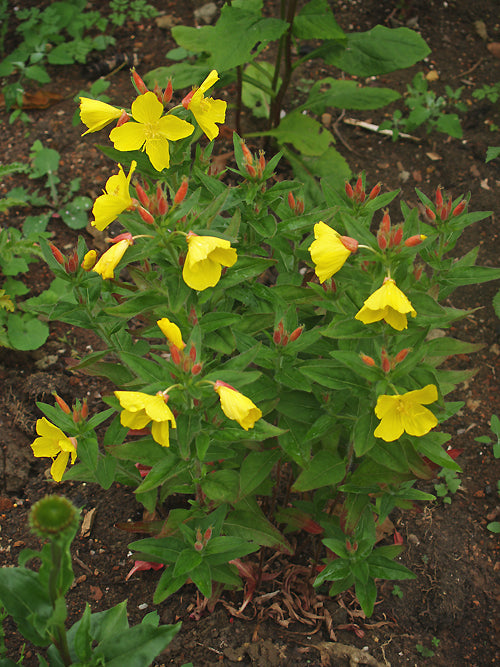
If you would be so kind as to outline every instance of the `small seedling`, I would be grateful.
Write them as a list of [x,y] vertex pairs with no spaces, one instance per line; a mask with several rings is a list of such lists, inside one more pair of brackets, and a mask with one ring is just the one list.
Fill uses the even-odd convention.
[[461,481],[456,471],[442,469],[438,474],[444,481],[441,483],[435,483],[434,488],[437,496],[441,498],[445,504],[451,504],[451,497],[447,494],[455,494],[460,487]]
[[400,587],[396,584],[395,586],[394,584],[392,591],[392,595],[401,599],[404,597],[404,594]]

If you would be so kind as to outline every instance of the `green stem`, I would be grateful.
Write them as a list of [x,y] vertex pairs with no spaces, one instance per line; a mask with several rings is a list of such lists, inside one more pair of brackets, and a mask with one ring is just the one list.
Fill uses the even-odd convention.
[[283,100],[290,82],[292,72],[291,51],[291,41],[293,25],[297,4],[297,0],[289,0],[287,15],[286,19],[289,25],[284,37],[284,71],[281,85],[272,104],[270,119],[273,127],[278,127],[280,120],[280,116]]

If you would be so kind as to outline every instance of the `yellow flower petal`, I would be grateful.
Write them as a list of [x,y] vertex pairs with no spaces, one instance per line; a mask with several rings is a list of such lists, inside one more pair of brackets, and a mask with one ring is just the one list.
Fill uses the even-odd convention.
[[122,239],[110,247],[101,257],[95,265],[92,270],[101,275],[103,279],[114,279],[114,270],[123,257],[124,254],[127,249],[134,242],[130,239]]
[[390,279],[386,279],[383,285],[367,298],[359,312],[356,314],[355,319],[359,320],[366,324],[384,319],[392,327],[397,330],[402,330],[407,328],[407,318],[406,316],[409,312],[415,318],[416,312],[411,303],[404,293],[397,287],[394,280]]
[[114,120],[120,118],[122,111],[112,106],[101,101],[83,97],[80,97],[80,116],[81,120],[88,128],[84,135],[90,132],[94,132],[98,131]]
[[216,381],[214,388],[220,398],[221,407],[225,415],[230,419],[238,422],[241,427],[246,430],[253,428],[255,424],[262,416],[262,412],[250,399],[231,387]]
[[151,434],[154,440],[161,445],[165,447],[169,447],[169,422],[154,422],[151,429]]
[[224,123],[227,105],[226,101],[220,100],[215,100],[210,97],[205,99],[204,94],[219,78],[216,70],[212,70],[198,89],[195,90],[187,107],[193,114],[197,122],[210,141],[212,141],[219,133],[219,128],[215,123]]
[[110,139],[113,143],[116,150],[123,151],[131,151],[141,149],[146,140],[146,128],[142,124],[131,121],[113,129],[110,133]]
[[133,118],[139,123],[146,124],[156,124],[162,115],[164,110],[162,103],[157,98],[155,93],[149,91],[144,94],[138,96],[131,105],[131,111]]
[[340,235],[333,229],[321,221],[315,224],[314,229],[315,239],[309,248],[311,258],[315,265],[315,272],[321,284],[340,270],[351,253],[344,245],[340,239]]
[[67,437],[59,428],[52,424],[45,418],[37,419],[36,430],[40,437],[36,438],[31,446],[35,457],[49,457],[54,459],[51,468],[51,474],[55,481],[60,482],[71,454],[71,463],[74,463],[77,454],[76,449],[76,439]]
[[411,435],[420,437],[426,434],[437,425],[438,421],[434,414],[422,405],[435,402],[439,396],[435,385],[430,384],[422,389],[416,390],[400,395],[380,395],[375,408],[375,414],[381,421],[375,430],[374,435],[388,442],[396,440],[405,432]]
[[179,350],[183,350],[185,348],[185,344],[182,338],[181,332],[178,326],[165,317],[157,321],[157,324],[164,335],[170,343],[176,346]]
[[69,457],[69,452],[61,452],[53,462],[51,466],[51,475],[56,482],[60,482],[66,469],[68,463]]
[[232,267],[237,260],[237,254],[235,249],[231,248],[229,240],[206,236],[188,235],[187,239],[188,245],[188,251],[183,269],[183,278],[187,285],[193,289],[200,291],[216,285],[221,277],[222,266]]
[[168,169],[170,165],[169,144],[168,140],[161,136],[157,136],[159,138],[147,140],[144,147],[152,165],[159,172],[166,168]]
[[139,430],[145,427],[151,420],[149,416],[147,415],[145,410],[141,409],[142,410],[134,411],[123,410],[120,416],[120,421],[122,425],[130,429],[135,430]]

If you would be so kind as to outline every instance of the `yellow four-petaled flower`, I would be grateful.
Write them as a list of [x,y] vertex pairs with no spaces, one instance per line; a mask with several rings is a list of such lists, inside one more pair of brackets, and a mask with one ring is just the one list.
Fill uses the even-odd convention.
[[193,289],[200,291],[217,284],[221,276],[222,266],[231,267],[237,260],[237,254],[235,249],[231,248],[230,241],[216,237],[206,236],[199,236],[190,231],[186,238],[188,245],[188,250],[183,269],[183,278],[187,285]]
[[43,417],[37,420],[36,427],[37,434],[41,436],[35,439],[31,446],[35,457],[49,457],[53,459],[50,472],[53,478],[56,482],[60,482],[65,471],[69,460],[71,456],[71,464],[74,463],[77,455],[76,448],[76,439],[65,435],[63,431]]
[[115,395],[124,409],[120,416],[120,421],[122,425],[131,429],[136,430],[142,429],[152,421],[151,434],[156,442],[165,447],[169,447],[169,427],[176,428],[176,423],[175,418],[171,410],[166,403],[164,395],[161,393],[152,396],[141,392],[129,391],[114,391]]
[[112,176],[108,179],[105,187],[104,194],[98,197],[95,202],[92,211],[95,219],[91,222],[98,230],[102,231],[123,212],[134,205],[129,192],[130,183],[132,175],[135,170],[137,165],[137,161],[132,161],[128,176],[126,176],[121,165],[119,165],[119,173]]
[[354,318],[359,320],[365,324],[369,324],[383,319],[392,327],[399,331],[407,328],[407,313],[411,314],[412,318],[416,316],[416,312],[411,303],[404,293],[397,287],[395,281],[390,278],[386,278],[382,286],[367,298],[363,306]]
[[204,93],[215,84],[219,77],[216,70],[212,70],[200,86],[201,87],[195,89],[184,98],[183,105],[192,112],[198,124],[211,142],[219,133],[219,129],[215,123],[224,123],[227,104],[224,100],[216,100],[210,97],[204,97]]
[[423,406],[435,402],[438,398],[436,385],[430,384],[421,389],[412,391],[399,395],[380,395],[375,408],[375,414],[381,421],[375,430],[374,435],[388,442],[396,441],[404,432],[414,436],[422,436],[426,434],[437,425],[438,421],[434,414]]
[[222,410],[229,419],[236,421],[243,429],[248,430],[254,427],[255,423],[262,417],[262,412],[249,398],[237,391],[234,387],[222,381],[218,380],[214,385],[214,389],[219,396]]
[[101,275],[104,280],[114,278],[114,270],[123,257],[125,252],[130,245],[133,245],[133,241],[131,235],[126,238],[124,238],[114,243],[100,258],[94,266],[92,270]]
[[315,272],[321,284],[340,270],[345,262],[352,253],[356,252],[358,246],[358,242],[350,237],[341,236],[339,233],[321,221],[315,224],[314,229],[315,240],[309,248],[311,258],[315,265]]

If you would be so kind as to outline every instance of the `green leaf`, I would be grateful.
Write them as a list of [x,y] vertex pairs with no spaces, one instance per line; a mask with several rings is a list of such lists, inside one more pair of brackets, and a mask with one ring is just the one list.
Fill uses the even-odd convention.
[[325,55],[324,60],[329,64],[333,65],[350,74],[363,77],[383,74],[411,66],[428,55],[431,51],[426,43],[418,33],[405,27],[391,29],[378,25],[365,33],[347,33],[347,42],[345,50],[340,54],[333,52],[331,56]]
[[60,209],[58,212],[66,225],[72,229],[82,229],[86,227],[89,221],[88,214],[93,202],[90,198],[84,196],[74,197],[73,200]]
[[500,155],[500,147],[488,147],[485,162],[487,163],[494,159],[498,158]]
[[19,632],[29,641],[38,646],[47,646],[50,642],[47,627],[53,611],[47,592],[40,582],[38,574],[25,568],[0,568],[0,600],[7,613],[12,616],[18,627]]
[[400,98],[400,93],[387,88],[363,87],[354,81],[338,80],[331,77],[327,77],[316,82],[311,89],[306,103],[300,107],[321,115],[329,107],[341,109],[373,109],[385,106]]
[[174,625],[164,625],[157,627],[150,623],[144,621],[140,624],[132,627],[119,635],[104,638],[93,652],[96,658],[102,656],[105,661],[106,667],[121,667],[125,664],[129,667],[143,667],[150,664],[168,645],[180,629],[181,623]]
[[198,28],[179,26],[172,28],[172,35],[178,45],[192,52],[208,54],[206,73],[212,68],[222,72],[250,62],[269,42],[280,38],[288,28],[288,23],[284,20],[273,18],[264,18],[252,11],[235,7],[224,5],[221,11],[220,17],[215,26],[205,26]]
[[49,328],[47,324],[27,314],[12,313],[8,315],[7,322],[7,329],[10,342],[13,348],[20,350],[33,350],[43,346],[49,335]]
[[193,547],[187,547],[179,555],[174,567],[173,576],[174,578],[183,576],[190,573],[191,570],[196,568],[202,562],[202,554]]
[[371,553],[368,559],[370,574],[373,578],[379,578],[393,580],[416,579],[416,575],[403,565],[390,559],[385,556],[378,553],[378,548]]
[[355,580],[355,593],[364,613],[368,618],[372,615],[377,594],[377,589],[373,579],[369,579],[364,583],[359,580]]
[[190,571],[190,578],[200,591],[206,598],[210,598],[212,594],[212,576],[209,563],[205,560],[202,560],[198,566]]
[[333,135],[320,123],[312,117],[303,114],[298,110],[294,110],[286,115],[277,128],[260,134],[268,136],[273,136],[279,144],[291,143],[298,152],[307,156],[319,156],[323,154],[334,141]]
[[320,451],[314,456],[307,469],[303,470],[293,485],[291,490],[301,492],[319,488],[325,486],[334,486],[342,480],[346,472],[345,462],[337,457],[332,452],[326,451]]
[[218,470],[206,476],[201,483],[201,487],[203,491],[209,499],[213,501],[234,503],[238,496],[240,481],[240,477],[238,472],[233,470]]
[[279,459],[281,454],[278,449],[263,451],[255,451],[248,454],[241,464],[240,473],[240,497],[247,495],[256,489],[269,475],[272,469]]
[[279,548],[286,553],[292,554],[293,550],[288,542],[278,530],[267,519],[254,498],[246,498],[238,504],[236,509],[228,515],[224,523],[224,531],[229,535],[239,537],[246,540],[250,540],[262,546],[267,546],[275,548]]
[[[271,96],[264,88],[269,88],[274,71],[274,67],[271,62],[260,61],[257,68],[252,62],[247,66],[243,72],[242,101],[244,105],[250,109],[255,117],[262,118],[269,118],[271,100]],[[263,88],[259,87],[246,78],[262,84]],[[281,86],[281,77],[276,85]]]
[[326,0],[310,0],[300,11],[295,17],[293,24],[292,34],[299,39],[312,39],[345,40],[345,34],[335,20],[333,13]]

